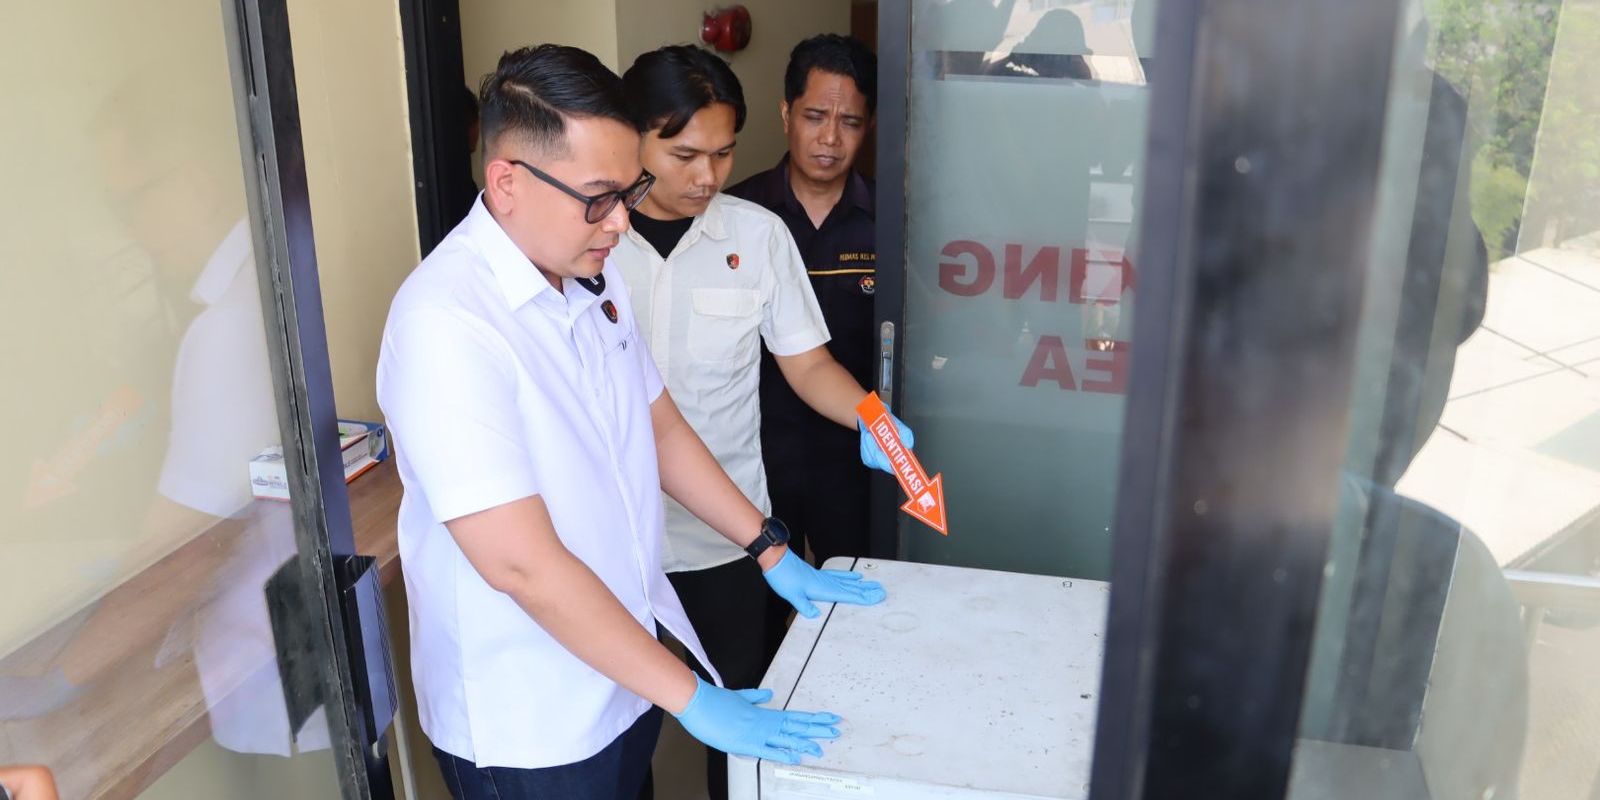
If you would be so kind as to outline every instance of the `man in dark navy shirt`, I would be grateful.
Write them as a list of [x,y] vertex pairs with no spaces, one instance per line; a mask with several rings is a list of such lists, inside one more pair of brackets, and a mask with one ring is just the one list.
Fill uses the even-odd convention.
[[[863,387],[874,386],[874,294],[876,286],[875,186],[852,168],[872,123],[876,99],[876,58],[862,42],[847,37],[827,33],[804,41],[794,48],[785,74],[785,101],[781,108],[789,151],[778,165],[741,182],[727,193],[761,204],[782,218],[797,243],[831,337],[826,347]],[[760,381],[763,456],[775,515],[790,522],[791,531],[804,531],[818,564],[830,557],[866,555],[869,514],[869,469],[861,464],[857,434],[815,413],[791,390],[770,356],[764,356]]]

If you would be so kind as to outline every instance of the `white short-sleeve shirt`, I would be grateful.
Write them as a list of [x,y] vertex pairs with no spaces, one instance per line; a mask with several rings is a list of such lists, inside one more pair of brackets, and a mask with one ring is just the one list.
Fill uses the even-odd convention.
[[556,292],[502,230],[480,200],[466,217],[405,281],[395,297],[384,332],[377,373],[378,399],[392,430],[403,487],[398,533],[410,611],[413,671],[422,727],[435,746],[483,766],[538,768],[578,762],[598,752],[635,722],[650,704],[587,666],[550,636],[509,596],[490,587],[468,561],[443,523],[535,494],[543,498],[563,545],[596,574],[640,624],[654,635],[658,622],[708,664],[659,562],[664,519],[650,406],[663,387],[637,328],[620,274],[608,263],[598,294],[571,278]]
[[[771,507],[761,455],[759,389],[761,341],[776,355],[795,355],[825,344],[830,338],[798,249],[781,218],[755,203],[718,193],[665,260],[641,235],[630,229],[612,254],[619,266],[655,362],[681,412],[744,495],[766,514]],[[667,540],[663,565],[668,572],[705,569],[743,558],[744,552],[670,498],[665,499]]]

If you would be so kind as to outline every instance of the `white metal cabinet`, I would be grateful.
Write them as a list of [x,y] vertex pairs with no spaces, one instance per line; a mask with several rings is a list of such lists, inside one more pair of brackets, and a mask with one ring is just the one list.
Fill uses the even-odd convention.
[[731,800],[824,800],[871,797],[877,800],[1035,798],[1066,800],[1087,797],[1108,592],[1106,583],[890,561],[833,559],[825,567],[856,570],[884,584],[889,598],[875,607],[825,606],[818,620],[796,619],[762,685],[775,691],[773,705],[800,710],[829,710],[844,717],[841,739],[824,744],[824,756],[794,767],[742,757],[729,758]]

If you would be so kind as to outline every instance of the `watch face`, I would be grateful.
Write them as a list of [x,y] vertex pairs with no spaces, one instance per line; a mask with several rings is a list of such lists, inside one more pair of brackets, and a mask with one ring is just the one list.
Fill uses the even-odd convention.
[[788,543],[790,536],[787,526],[778,519],[769,517],[763,520],[758,536],[746,548],[747,554],[756,559],[769,548]]
[[774,544],[786,544],[790,539],[790,533],[786,525],[780,520],[776,518],[767,518],[763,524],[763,536]]

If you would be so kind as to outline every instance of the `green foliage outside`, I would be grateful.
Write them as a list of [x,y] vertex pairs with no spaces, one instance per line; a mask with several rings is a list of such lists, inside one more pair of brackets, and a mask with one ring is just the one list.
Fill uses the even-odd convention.
[[1429,49],[1431,66],[1462,93],[1468,103],[1469,142],[1479,147],[1472,164],[1472,214],[1483,234],[1492,262],[1514,252],[1545,99],[1561,4],[1560,0],[1426,0],[1426,14],[1433,31]]
[[[1550,92],[1545,102],[1539,144],[1540,172],[1530,190],[1530,206],[1536,205],[1552,218],[1533,222],[1542,228],[1553,223],[1556,241],[1595,232],[1600,222],[1600,87],[1600,9],[1598,0],[1569,0],[1562,16],[1560,34],[1561,50],[1551,67]],[[1560,174],[1558,180],[1548,178],[1552,170]]]

